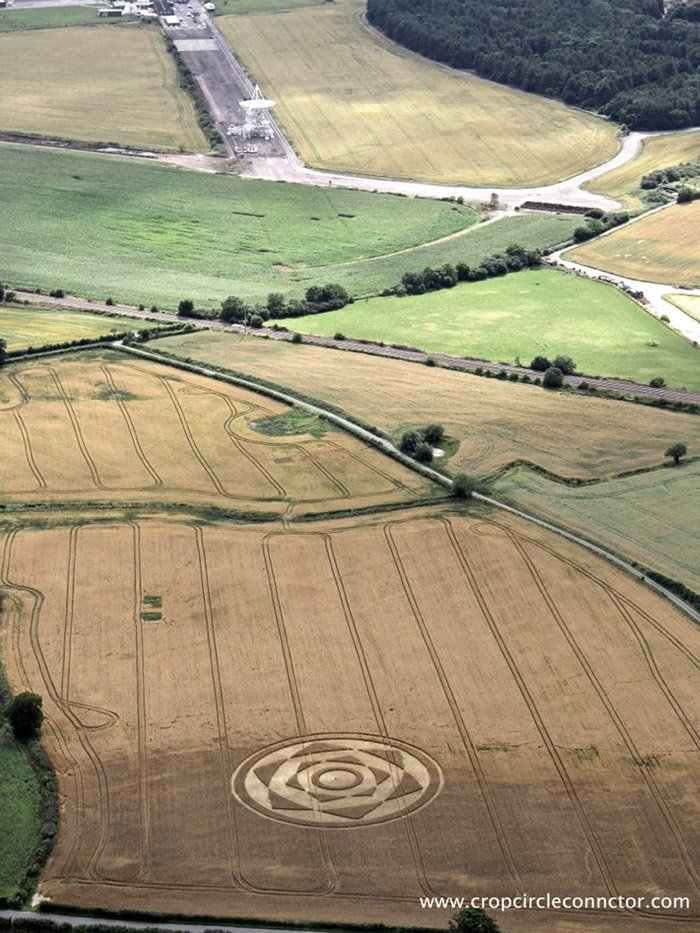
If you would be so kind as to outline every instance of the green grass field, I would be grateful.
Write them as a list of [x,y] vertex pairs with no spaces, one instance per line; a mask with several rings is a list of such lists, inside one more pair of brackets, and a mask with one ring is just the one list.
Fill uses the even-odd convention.
[[639,280],[700,288],[700,250],[698,246],[700,226],[700,199],[688,204],[673,205],[616,230],[612,233],[589,242],[567,253],[566,258],[605,271]]
[[21,349],[30,346],[38,347],[45,344],[64,342],[91,337],[96,337],[126,330],[135,330],[153,326],[152,322],[123,317],[92,314],[88,312],[82,312],[32,306],[19,306],[0,304],[0,336],[6,340],[8,350]]
[[[236,177],[184,171],[156,163],[83,153],[4,145],[0,149],[0,196],[5,209],[5,241],[2,262],[2,278],[16,286],[60,288],[77,295],[173,308],[182,297],[192,297],[200,306],[212,306],[232,292],[252,300],[264,299],[271,290],[301,296],[307,286],[336,280],[358,295],[394,284],[405,270],[461,259],[472,263],[514,242],[542,248],[567,239],[577,221],[554,215],[523,215],[480,227],[473,209],[452,203],[336,189],[243,180]],[[468,228],[466,235],[396,255],[386,255]]]
[[646,383],[655,376],[664,376],[668,384],[700,391],[699,351],[615,289],[588,279],[544,268],[419,296],[364,299],[337,311],[281,321],[292,330],[332,336],[339,331],[347,336],[415,346],[422,349],[513,363],[518,358],[526,365],[537,354],[552,357],[560,353],[573,356],[581,372],[591,375],[619,376]]
[[120,24],[120,20],[105,20],[97,17],[96,6],[72,6],[68,7],[7,9],[0,10],[0,33],[27,30],[86,25],[113,25]]
[[315,166],[371,175],[487,186],[519,186],[547,184],[574,175],[613,156],[619,146],[614,125],[555,101],[535,96],[437,65],[386,40],[362,24],[362,0],[337,0],[322,6],[218,19],[219,25],[249,73],[278,104],[276,112],[304,160]]
[[[700,576],[697,559],[700,548],[700,498],[697,493],[700,476],[700,464],[694,463],[679,468],[667,469],[581,488],[561,485],[526,470],[518,470],[496,481],[493,492],[499,496],[506,496],[521,507],[569,528],[627,557],[683,583],[700,593]],[[689,451],[698,455],[699,448]]]
[[665,169],[680,163],[690,161],[700,156],[700,131],[648,138],[644,141],[639,155],[633,160],[585,185],[590,190],[617,199],[628,209],[640,210],[645,206],[639,196],[639,187],[642,176],[656,170]]
[[39,802],[39,793],[34,773],[27,759],[26,751],[13,739],[9,728],[0,728],[0,898],[12,898],[24,876],[31,858],[39,841],[40,823],[38,812]]
[[[208,147],[198,125],[191,101],[179,86],[175,66],[156,27],[134,24],[122,28],[95,25],[60,29],[39,29],[0,34],[0,60],[2,64],[2,94],[0,98],[0,130],[157,149],[206,151]],[[31,15],[45,11],[28,10]]]

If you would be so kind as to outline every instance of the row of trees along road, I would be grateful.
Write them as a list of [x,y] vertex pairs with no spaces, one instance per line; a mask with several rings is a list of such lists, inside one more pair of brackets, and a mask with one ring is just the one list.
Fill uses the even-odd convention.
[[370,22],[392,39],[422,55],[457,68],[474,70],[477,75],[604,114],[633,129],[651,130],[675,129],[700,124],[700,0],[666,3],[660,0],[454,0],[368,0],[367,14]]

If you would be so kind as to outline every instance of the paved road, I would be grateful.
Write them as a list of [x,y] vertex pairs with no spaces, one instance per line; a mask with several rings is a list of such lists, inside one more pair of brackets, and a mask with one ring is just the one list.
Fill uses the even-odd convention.
[[[343,340],[313,335],[304,335],[304,342],[311,345],[338,349],[394,359],[422,363],[431,357],[442,367],[465,372],[472,372],[478,367],[496,373],[503,370],[509,373],[527,374],[533,379],[542,375],[526,367],[495,363],[474,358],[463,358],[441,353],[430,353],[417,349],[406,349],[349,339]],[[183,319],[174,314],[163,312],[142,311],[131,306],[119,305],[108,306],[99,302],[89,302],[75,297],[55,298],[17,290],[17,298],[22,301],[65,308],[116,314],[162,323],[183,323]],[[583,381],[598,388],[633,395],[700,404],[700,393],[686,391],[682,389],[662,388],[657,389],[625,380],[607,379],[597,379],[581,375],[565,377],[565,383],[576,386]],[[276,331],[269,328],[254,329],[215,320],[194,320],[195,324],[201,328],[274,340],[291,341],[293,334],[287,331]]]
[[[321,416],[394,458],[411,469],[431,479],[447,489],[451,489],[453,485],[452,479],[434,468],[418,462],[398,449],[388,440],[321,406],[302,401],[279,390],[260,386],[260,384],[232,374],[223,374],[204,365],[183,362],[181,367],[205,376],[248,388],[291,405]],[[490,506],[507,512],[555,533],[593,552],[619,567],[632,576],[648,585],[673,603],[695,621],[700,623],[700,612],[621,558],[575,534],[521,510],[479,493],[473,493],[474,498]],[[134,347],[121,347],[124,352],[157,361],[162,361],[158,354]]]
[[309,168],[296,160],[296,164],[282,158],[273,158],[254,161],[241,172],[242,177],[284,181],[316,186],[329,186],[433,198],[462,197],[469,202],[484,202],[494,191],[505,206],[512,208],[528,201],[613,210],[620,206],[616,200],[584,190],[580,185],[623,164],[636,156],[644,139],[654,134],[632,133],[623,140],[620,151],[609,161],[577,176],[552,185],[514,189],[508,188],[449,185],[352,175]]

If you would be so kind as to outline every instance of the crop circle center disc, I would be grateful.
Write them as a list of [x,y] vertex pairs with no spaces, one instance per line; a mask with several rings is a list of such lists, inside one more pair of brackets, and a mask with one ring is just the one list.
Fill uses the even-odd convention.
[[272,819],[304,825],[323,825],[336,828],[363,826],[403,817],[423,806],[435,797],[443,785],[442,773],[436,762],[422,750],[397,740],[382,737],[332,734],[296,738],[260,749],[242,762],[231,778],[232,793],[239,802],[259,814]]

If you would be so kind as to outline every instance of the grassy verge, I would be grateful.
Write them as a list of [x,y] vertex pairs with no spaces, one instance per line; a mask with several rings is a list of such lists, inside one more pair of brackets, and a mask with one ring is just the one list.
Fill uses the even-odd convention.
[[54,307],[29,306],[3,303],[0,307],[0,334],[7,342],[7,349],[12,351],[30,347],[41,347],[47,344],[62,344],[74,340],[109,335],[113,336],[128,331],[148,329],[154,327],[151,321],[88,312],[67,310]]
[[681,583],[695,592],[700,592],[700,575],[695,557],[700,549],[700,507],[696,492],[700,474],[700,463],[689,463],[681,467],[611,480],[596,485],[575,488],[557,483],[546,477],[523,469],[513,471],[497,480],[492,486],[494,495],[575,531],[634,562]]
[[673,205],[568,252],[565,258],[615,274],[639,280],[694,288],[700,286],[700,258],[698,250],[698,231],[700,227],[700,199],[691,203]]
[[680,163],[692,161],[700,155],[700,132],[696,131],[644,139],[641,150],[637,157],[616,169],[599,177],[584,186],[591,191],[617,199],[628,209],[638,211],[645,207],[641,197],[640,184],[642,176]]
[[516,459],[528,460],[562,477],[603,478],[632,469],[653,467],[664,461],[663,452],[673,441],[685,440],[691,454],[700,453],[700,418],[690,414],[670,412],[573,393],[552,393],[540,388],[401,361],[231,334],[200,331],[157,341],[159,351],[225,372],[230,371],[269,384],[269,374],[274,373],[277,386],[305,401],[316,402],[384,436],[397,437],[405,430],[434,422],[442,423],[448,435],[460,442],[449,464],[452,470],[490,476]]
[[[54,771],[38,740],[22,743],[16,741],[8,724],[0,724],[0,907],[21,905],[30,895],[54,844],[58,827],[58,808],[57,789]],[[12,695],[3,670],[0,664],[0,719]],[[5,590],[0,590],[0,612],[6,611],[12,596]]]
[[51,7],[16,9],[0,9],[0,33],[39,29],[46,29],[72,26],[123,25],[121,20],[106,20],[97,16],[97,8],[92,6]]

